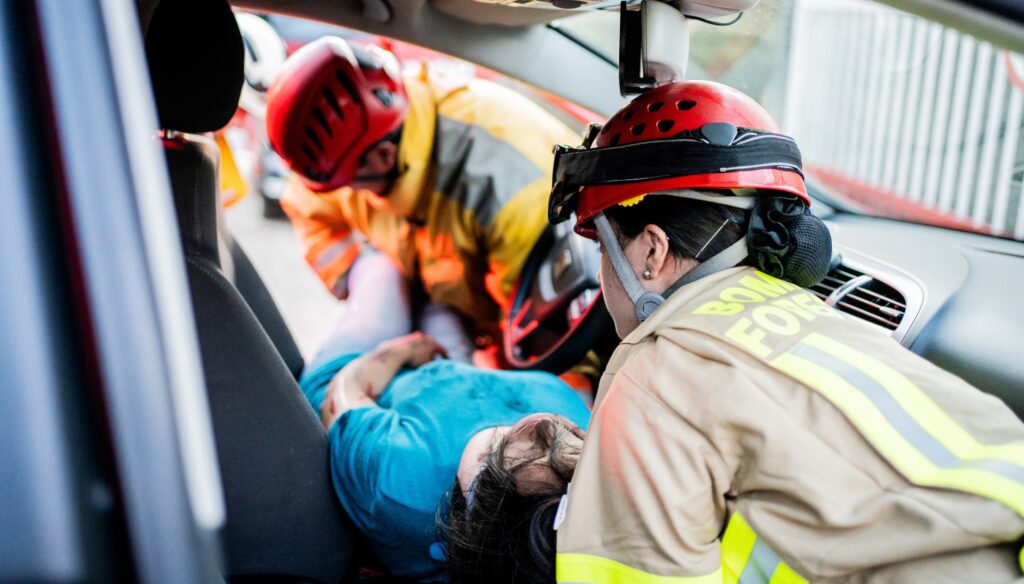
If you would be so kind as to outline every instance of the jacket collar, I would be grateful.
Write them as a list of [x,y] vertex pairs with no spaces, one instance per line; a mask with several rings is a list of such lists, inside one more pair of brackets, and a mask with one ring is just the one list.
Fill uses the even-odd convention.
[[637,344],[651,336],[661,327],[686,306],[709,290],[730,279],[735,278],[738,274],[754,270],[754,267],[740,266],[712,274],[682,287],[673,293],[654,313],[623,339],[621,344]]
[[436,137],[438,106],[448,95],[466,87],[465,83],[447,83],[431,73],[425,64],[418,73],[404,76],[404,85],[409,99],[409,110],[404,123],[398,154],[399,176],[391,190],[384,197],[374,196],[371,201],[375,207],[388,211],[397,216],[421,223],[425,220],[433,191],[431,183],[433,173],[432,156]]

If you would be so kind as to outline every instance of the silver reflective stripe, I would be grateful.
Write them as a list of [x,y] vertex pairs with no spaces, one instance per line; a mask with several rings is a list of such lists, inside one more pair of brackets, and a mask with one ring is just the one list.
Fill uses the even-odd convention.
[[437,170],[435,189],[473,212],[477,222],[483,227],[489,227],[503,206],[525,187],[546,175],[549,169],[540,169],[513,146],[494,137],[482,127],[461,122],[439,115],[434,153]]
[[944,469],[955,468],[971,468],[985,471],[1002,476],[1013,481],[1024,484],[1024,468],[1003,459],[985,459],[966,461],[960,459],[929,433],[900,406],[887,389],[859,369],[842,360],[814,347],[801,343],[789,352],[794,355],[823,367],[840,376],[863,393],[881,413],[892,427],[913,447],[937,466]]
[[313,266],[315,270],[319,271],[327,267],[337,259],[353,245],[356,241],[351,237],[333,244],[318,256]]
[[767,584],[771,579],[776,570],[781,563],[781,561],[764,541],[758,537],[742,573],[739,578],[738,584]]

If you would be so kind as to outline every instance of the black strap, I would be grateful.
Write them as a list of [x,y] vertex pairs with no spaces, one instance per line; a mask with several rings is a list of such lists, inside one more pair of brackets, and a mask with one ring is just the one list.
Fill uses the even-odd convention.
[[716,145],[695,136],[686,136],[669,139],[592,149],[583,149],[560,147],[556,148],[555,167],[553,177],[554,189],[559,195],[577,190],[581,187],[619,184],[693,175],[723,173],[759,169],[775,169],[797,173],[803,176],[801,154],[794,140],[787,136],[741,129],[734,143],[727,145]]

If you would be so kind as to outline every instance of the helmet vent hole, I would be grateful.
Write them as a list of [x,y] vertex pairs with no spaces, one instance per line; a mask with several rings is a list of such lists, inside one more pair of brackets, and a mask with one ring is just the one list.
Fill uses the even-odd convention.
[[304,154],[313,162],[317,162],[317,158],[313,151],[307,146],[303,145],[301,149]]
[[322,142],[316,134],[311,127],[307,126],[305,129],[305,133],[316,149],[322,152],[324,151],[324,146]]
[[665,119],[667,120],[662,120],[657,123],[657,127],[660,132],[667,132],[671,130],[674,125],[674,121],[669,119]]
[[337,96],[334,93],[328,86],[322,86],[322,93],[328,105],[340,119],[344,119],[344,114],[338,102]]
[[647,108],[650,113],[654,113],[659,111],[663,107],[664,103],[662,102],[656,102],[651,104],[647,106]]
[[634,137],[639,136],[644,132],[646,128],[646,124],[642,123],[636,125],[631,128],[631,133]]
[[360,95],[355,86],[342,70],[337,70],[335,73],[335,77],[356,104],[361,104]]
[[635,112],[636,111],[631,109],[624,114],[623,118],[624,122],[629,120],[634,116]]
[[318,106],[314,106],[311,111],[312,114],[317,123],[321,126],[328,136],[333,136],[333,133],[330,127],[324,114]]
[[683,100],[676,103],[677,109],[681,111],[685,111],[689,110],[693,108],[697,105],[695,101],[689,100]]
[[392,107],[394,101],[394,97],[391,91],[379,88],[375,88],[373,91],[374,96],[380,101],[383,106],[388,108]]
[[610,146],[614,146],[618,145],[619,142],[621,137],[621,134],[617,134],[611,138],[609,142]]

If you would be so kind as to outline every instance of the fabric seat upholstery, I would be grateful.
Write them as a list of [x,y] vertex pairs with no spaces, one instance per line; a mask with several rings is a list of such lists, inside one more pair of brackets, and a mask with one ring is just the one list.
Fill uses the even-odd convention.
[[[222,534],[226,578],[233,580],[337,582],[344,578],[352,555],[353,531],[336,501],[329,479],[327,445],[323,429],[298,388],[295,376],[252,309],[221,269],[217,222],[217,150],[210,140],[167,132],[164,142],[180,226],[228,515]],[[241,40],[231,10],[224,0],[163,0],[145,26],[147,55],[162,128],[203,133],[221,128],[232,116],[241,86]],[[242,280],[259,277],[240,253],[230,252]]]
[[210,140],[203,137],[183,134],[164,139],[163,143],[174,196],[181,237],[186,255],[203,257],[218,267],[241,294],[270,338],[294,378],[298,378],[304,366],[302,355],[266,286],[244,251],[223,226],[217,196],[219,154],[216,145]]

